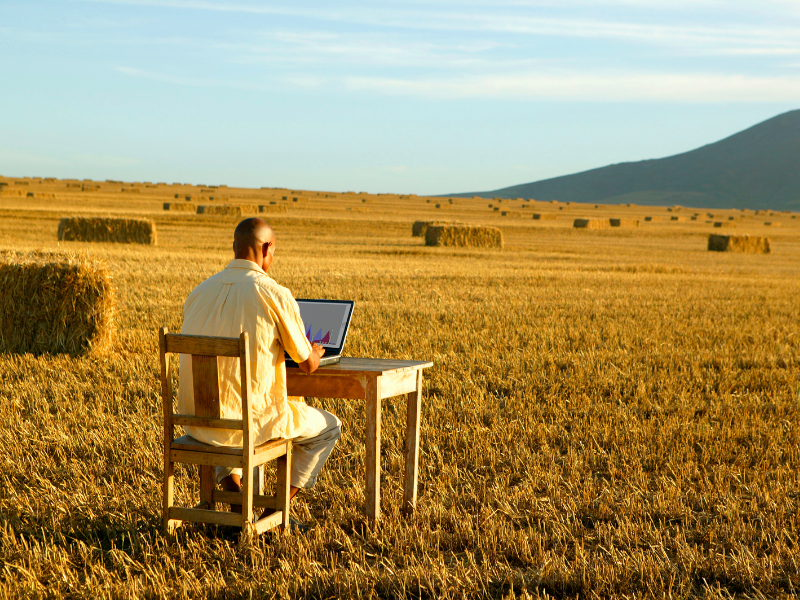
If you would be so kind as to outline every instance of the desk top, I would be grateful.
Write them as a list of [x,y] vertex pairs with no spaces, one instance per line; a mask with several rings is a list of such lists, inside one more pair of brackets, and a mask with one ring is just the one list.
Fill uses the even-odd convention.
[[[427,361],[416,361],[372,358],[342,357],[339,363],[320,367],[312,375],[320,374],[341,375],[383,375],[427,368],[433,366],[433,362]],[[287,374],[298,374],[305,375],[298,367],[287,367]]]

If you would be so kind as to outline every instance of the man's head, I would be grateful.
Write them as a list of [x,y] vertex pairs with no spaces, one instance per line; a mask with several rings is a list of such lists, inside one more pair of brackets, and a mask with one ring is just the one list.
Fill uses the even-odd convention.
[[261,219],[255,217],[246,219],[240,222],[235,229],[233,247],[235,258],[249,260],[255,263],[266,272],[272,264],[275,248],[275,236],[271,227]]

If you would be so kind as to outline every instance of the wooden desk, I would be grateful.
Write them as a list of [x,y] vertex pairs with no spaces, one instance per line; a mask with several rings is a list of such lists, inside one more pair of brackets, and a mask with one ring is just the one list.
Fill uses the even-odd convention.
[[366,400],[366,515],[376,521],[380,515],[380,455],[381,433],[381,400],[407,393],[407,421],[405,447],[405,467],[403,512],[410,513],[415,509],[417,493],[419,438],[422,388],[422,370],[432,366],[432,362],[343,357],[340,363],[321,367],[309,376],[297,368],[287,368],[287,387],[289,396],[301,396]]

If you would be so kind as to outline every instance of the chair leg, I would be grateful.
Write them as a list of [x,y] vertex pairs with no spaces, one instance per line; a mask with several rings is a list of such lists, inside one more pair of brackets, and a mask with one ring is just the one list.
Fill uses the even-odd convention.
[[291,439],[286,442],[286,455],[277,458],[277,478],[276,501],[276,510],[282,511],[282,521],[281,525],[285,532],[290,531],[290,498],[292,447]]
[[163,475],[162,490],[163,501],[162,510],[163,529],[165,534],[172,534],[175,528],[175,522],[170,520],[169,515],[169,509],[174,505],[174,463],[170,461],[168,453],[165,453],[164,471]]

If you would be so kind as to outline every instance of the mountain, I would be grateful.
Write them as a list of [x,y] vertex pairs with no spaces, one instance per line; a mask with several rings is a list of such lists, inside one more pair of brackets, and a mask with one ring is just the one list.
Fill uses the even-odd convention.
[[800,110],[795,110],[777,116],[722,140],[688,152],[664,158],[616,164],[578,173],[505,188],[489,192],[476,192],[450,195],[454,197],[470,197],[475,196],[507,198],[521,197],[534,199],[613,204],[630,203],[644,205],[682,205],[703,208],[735,208],[800,210]]

